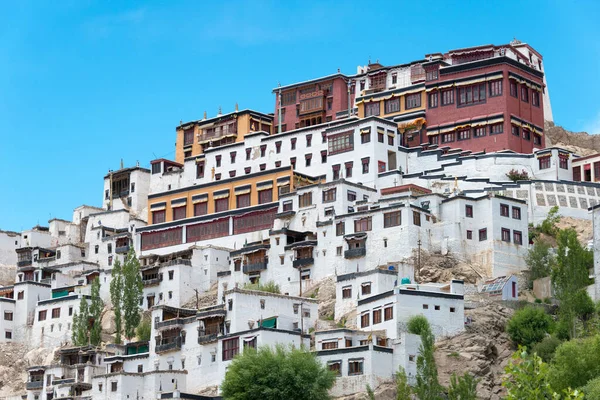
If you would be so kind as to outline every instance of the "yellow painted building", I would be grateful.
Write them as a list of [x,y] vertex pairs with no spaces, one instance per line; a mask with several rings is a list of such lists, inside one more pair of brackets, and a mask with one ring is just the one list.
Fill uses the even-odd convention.
[[180,124],[176,129],[176,144],[175,161],[179,163],[184,163],[185,159],[202,154],[206,148],[216,147],[232,143],[243,142],[246,134],[256,132],[263,131],[269,134],[273,133],[273,115],[265,114],[250,110],[244,110],[238,111],[236,105],[236,111],[209,119],[207,119],[205,114],[204,119]]
[[411,113],[422,112],[426,111],[426,95],[424,83],[403,88],[364,95],[356,98],[356,104],[358,108],[358,117],[362,118],[374,115],[384,118],[389,119]]
[[276,169],[242,176],[221,181],[212,182],[208,184],[191,186],[166,192],[149,195],[148,204],[148,218],[149,224],[162,223],[197,216],[207,215],[220,212],[259,205],[278,201],[280,193],[286,193],[294,189],[294,173],[288,166]]

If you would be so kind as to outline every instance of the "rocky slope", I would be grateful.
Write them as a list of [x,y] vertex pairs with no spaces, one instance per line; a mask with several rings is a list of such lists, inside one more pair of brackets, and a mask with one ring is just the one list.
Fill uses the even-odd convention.
[[565,130],[562,126],[557,126],[550,122],[546,122],[544,129],[546,136],[546,146],[550,147],[551,146],[561,147],[574,152],[582,156],[592,155],[590,154],[600,153],[600,135],[591,135],[585,132],[572,132]]
[[25,383],[27,379],[27,368],[33,366],[51,364],[55,353],[54,349],[37,348],[29,350],[25,344],[15,343],[0,343],[0,398],[19,395],[25,392]]
[[462,334],[437,342],[435,356],[438,369],[440,383],[445,386],[449,385],[451,375],[455,372],[459,374],[469,372],[479,380],[478,387],[478,398],[494,400],[500,399],[504,392],[501,385],[504,368],[508,362],[514,350],[505,329],[505,324],[512,315],[513,310],[498,303],[489,303],[474,309],[465,311],[465,315],[471,317],[472,322]]

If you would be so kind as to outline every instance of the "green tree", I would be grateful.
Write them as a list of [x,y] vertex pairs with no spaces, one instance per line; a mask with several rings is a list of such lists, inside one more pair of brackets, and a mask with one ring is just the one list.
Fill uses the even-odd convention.
[[593,256],[592,252],[582,247],[577,238],[576,232],[572,229],[560,230],[557,236],[558,247],[557,252],[556,263],[552,270],[551,276],[556,298],[560,301],[559,316],[565,331],[568,332],[569,339],[576,336],[575,325],[576,318],[582,316],[578,310],[583,305],[588,302],[582,291],[585,291],[585,287],[591,283],[589,277],[589,270],[593,264]]
[[89,310],[89,316],[92,325],[89,334],[90,344],[95,345],[99,345],[101,341],[101,314],[104,308],[104,304],[100,296],[100,281],[98,277],[92,281],[91,288],[91,300]]
[[509,363],[505,368],[505,376],[502,384],[507,390],[506,400],[520,400],[524,399],[539,400],[551,399],[554,394],[548,382],[548,365],[542,361],[542,359],[535,354],[531,356],[526,352],[526,348],[519,346],[518,351],[514,353]]
[[263,347],[258,350],[247,348],[232,361],[228,368],[221,388],[225,400],[324,400],[330,398],[328,391],[333,385],[335,381],[335,375],[319,362],[314,354],[303,349],[276,346],[275,348]]
[[540,342],[535,344],[532,348],[532,352],[536,354],[541,357],[543,361],[547,363],[551,361],[553,358],[556,350],[561,343],[559,339],[553,336],[547,336]]
[[426,317],[422,315],[417,315],[410,318],[407,324],[407,329],[409,333],[421,336],[422,334],[431,332],[430,324]]
[[124,334],[127,339],[132,339],[135,335],[135,330],[141,320],[141,315],[139,307],[139,301],[142,296],[143,290],[143,284],[140,271],[140,264],[132,248],[127,255],[122,269],[123,281],[122,309],[124,320]]
[[507,331],[513,342],[517,345],[531,346],[540,341],[550,332],[552,325],[552,318],[540,307],[528,306],[515,312],[511,319],[507,323]]
[[558,232],[557,224],[560,222],[561,216],[558,214],[559,210],[559,206],[553,206],[550,210],[546,219],[542,223],[540,227],[541,232],[551,236],[555,236]]
[[450,385],[448,389],[448,400],[477,400],[477,388],[478,380],[471,375],[466,371],[463,376],[458,376],[454,372],[451,377]]
[[416,384],[414,388],[414,392],[420,400],[437,400],[442,398],[442,386],[439,384],[437,367],[435,362],[434,353],[434,347],[435,339],[428,321],[424,316],[415,316],[410,319],[408,323],[409,331],[420,332],[421,342],[417,359],[417,367]]
[[75,312],[73,316],[72,327],[72,341],[75,346],[84,346],[89,344],[89,325],[90,317],[88,304],[86,299],[83,295],[80,301],[79,313]]
[[536,240],[528,252],[525,258],[525,262],[529,267],[529,278],[531,282],[539,278],[550,276],[555,260],[554,255],[550,252],[551,246],[546,241],[540,240]]
[[600,338],[599,336],[582,339],[577,339],[563,343],[556,349],[549,373],[550,381],[553,389],[560,392],[570,387],[575,388],[579,388],[584,386],[589,381],[600,376]]
[[600,377],[590,380],[582,389],[583,393],[585,394],[585,398],[590,399],[600,399]]
[[408,378],[404,369],[401,366],[399,370],[396,374],[396,400],[411,400],[411,396],[412,390],[408,383]]
[[151,337],[151,322],[150,318],[146,317],[141,320],[141,321],[139,325],[137,326],[136,331],[136,336],[139,341],[149,341]]
[[115,327],[116,332],[115,335],[115,344],[121,344],[122,322],[122,300],[124,287],[122,269],[120,261],[117,259],[114,263],[111,273],[110,292],[111,301],[114,315]]

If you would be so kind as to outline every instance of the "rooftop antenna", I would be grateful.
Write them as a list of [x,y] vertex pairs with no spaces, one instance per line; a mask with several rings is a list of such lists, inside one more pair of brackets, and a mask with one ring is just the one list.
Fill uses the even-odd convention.
[[218,111],[218,116],[221,116],[222,114],[222,108],[220,105]]
[[120,168],[121,169],[125,168],[124,167],[124,163],[122,158],[121,157]]
[[203,120],[206,120],[207,118],[207,113],[208,112],[204,111],[203,118]]
[[235,107],[235,111],[238,112],[239,110],[238,104],[236,101]]

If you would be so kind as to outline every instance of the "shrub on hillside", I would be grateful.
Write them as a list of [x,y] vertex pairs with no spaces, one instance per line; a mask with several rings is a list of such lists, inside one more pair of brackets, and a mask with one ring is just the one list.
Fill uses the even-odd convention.
[[532,353],[536,353],[543,361],[547,363],[551,361],[554,356],[556,350],[562,342],[557,338],[553,336],[547,336],[540,342],[536,344],[532,347]]
[[542,308],[529,306],[515,312],[513,316],[509,321],[507,325],[507,331],[515,345],[522,345],[530,348],[535,344],[543,340],[546,334],[550,332],[553,322],[551,318]]

